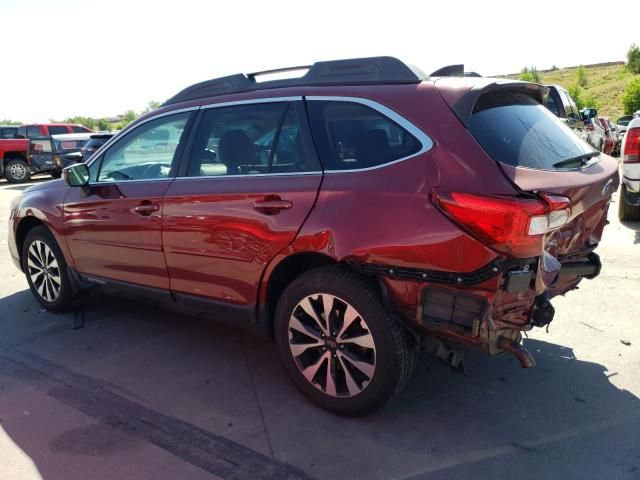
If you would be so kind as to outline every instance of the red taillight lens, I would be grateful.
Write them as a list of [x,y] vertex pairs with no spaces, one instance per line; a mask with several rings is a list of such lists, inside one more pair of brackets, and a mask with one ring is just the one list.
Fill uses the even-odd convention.
[[640,128],[633,128],[627,132],[625,142],[624,150],[623,163],[640,163]]
[[552,195],[541,195],[542,199],[533,199],[502,196],[490,197],[464,193],[443,193],[439,192],[434,195],[437,205],[453,220],[485,244],[495,250],[514,257],[524,258],[537,256],[542,253],[544,237],[549,231],[561,227],[569,220],[569,198]]

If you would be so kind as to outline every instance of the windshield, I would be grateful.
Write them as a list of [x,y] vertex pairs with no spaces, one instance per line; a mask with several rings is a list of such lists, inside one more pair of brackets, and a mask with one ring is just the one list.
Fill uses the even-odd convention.
[[618,125],[623,126],[628,126],[628,125],[633,118],[633,116],[629,115],[630,116],[625,116],[618,118],[617,123]]
[[546,170],[556,170],[558,164],[565,160],[592,154],[595,150],[580,138],[568,127],[531,96],[517,91],[500,91],[483,95],[477,102],[470,121],[469,130],[482,147],[494,160],[512,166]]

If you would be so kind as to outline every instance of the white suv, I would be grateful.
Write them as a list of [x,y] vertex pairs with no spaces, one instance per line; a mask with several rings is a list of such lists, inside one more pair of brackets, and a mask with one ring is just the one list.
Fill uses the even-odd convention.
[[636,112],[632,121],[628,124],[626,133],[622,141],[621,152],[621,163],[620,163],[622,183],[620,189],[619,209],[618,212],[620,221],[631,220],[640,220],[640,112]]

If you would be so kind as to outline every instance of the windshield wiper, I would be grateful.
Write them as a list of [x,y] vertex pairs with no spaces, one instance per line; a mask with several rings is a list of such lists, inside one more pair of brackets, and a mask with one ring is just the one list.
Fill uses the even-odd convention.
[[579,162],[580,166],[584,166],[588,163],[587,160],[599,155],[600,155],[600,151],[594,151],[592,152],[586,153],[576,156],[554,163],[553,166],[555,168],[559,168],[567,166],[577,162]]

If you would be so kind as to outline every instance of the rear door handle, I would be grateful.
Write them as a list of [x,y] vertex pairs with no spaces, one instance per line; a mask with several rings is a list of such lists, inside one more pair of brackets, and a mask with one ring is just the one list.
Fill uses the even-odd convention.
[[147,216],[151,215],[154,212],[158,211],[160,207],[158,204],[154,204],[149,202],[144,202],[139,205],[133,208],[134,212],[140,215]]
[[278,213],[283,210],[287,210],[292,208],[293,204],[290,200],[283,200],[276,196],[268,197],[264,199],[255,201],[253,204],[253,208],[262,213],[270,215],[274,215]]

